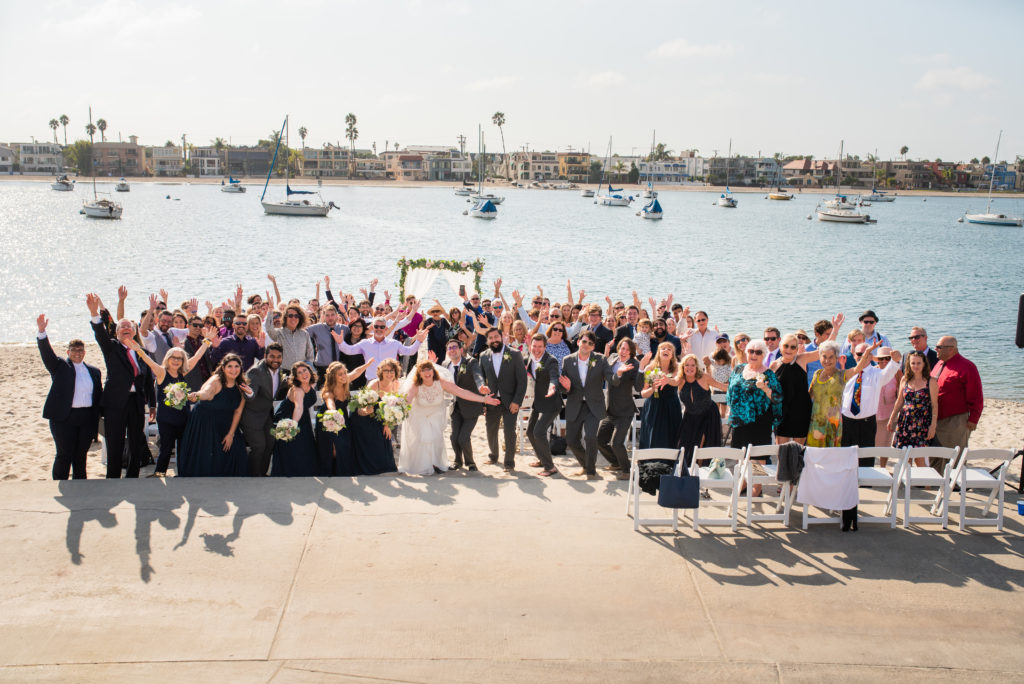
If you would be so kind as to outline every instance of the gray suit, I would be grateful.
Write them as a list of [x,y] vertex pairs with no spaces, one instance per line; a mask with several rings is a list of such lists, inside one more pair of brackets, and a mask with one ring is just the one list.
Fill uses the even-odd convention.
[[486,407],[485,422],[489,448],[489,457],[492,462],[497,461],[499,451],[497,435],[499,422],[503,424],[505,454],[504,463],[505,468],[514,468],[514,460],[516,448],[516,424],[517,414],[513,414],[509,408],[510,404],[521,406],[527,389],[527,375],[521,353],[504,346],[499,353],[502,358],[499,368],[499,375],[495,376],[493,364],[494,353],[489,348],[480,355],[479,363],[487,386],[500,401],[500,405]]
[[[544,470],[553,470],[554,466],[548,434],[552,425],[562,408],[560,389],[557,385],[560,370],[557,359],[545,351],[539,362],[538,367],[534,370],[532,356],[528,357],[526,362],[527,372],[534,377],[534,398],[527,429],[527,436]],[[553,384],[556,385],[554,394],[548,398],[547,394]]]
[[597,437],[599,422],[606,416],[604,390],[604,383],[611,380],[611,369],[603,355],[592,353],[588,359],[588,366],[585,384],[582,380],[578,366],[579,355],[575,353],[563,358],[561,375],[568,378],[571,384],[567,394],[565,409],[567,445],[577,459],[587,475],[596,475]]
[[252,397],[246,397],[246,401],[240,421],[242,432],[249,449],[250,471],[251,476],[262,476],[267,474],[274,445],[271,429],[273,425],[274,401],[281,399],[286,395],[288,372],[283,367],[279,369],[279,385],[277,395],[273,394],[273,380],[264,360],[260,360],[247,372],[249,386],[253,393]]
[[[636,406],[634,400],[634,392],[638,392],[643,388],[644,377],[639,371],[639,360],[634,358],[629,361],[631,368],[619,376],[613,373],[607,392],[606,416],[600,423],[598,431],[598,450],[611,464],[616,465],[624,472],[628,472],[630,468],[629,456],[625,446],[625,440],[636,412]],[[617,355],[611,355],[607,361],[612,368],[618,359]]]
[[[471,436],[477,421],[483,410],[483,404],[456,397],[451,410],[451,433],[450,440],[455,456],[454,466],[461,466],[464,462],[467,467],[475,465],[472,451]],[[441,365],[452,372],[454,383],[463,389],[479,394],[478,388],[485,384],[478,362],[474,359],[463,357],[459,365],[453,368],[451,362],[447,360]]]

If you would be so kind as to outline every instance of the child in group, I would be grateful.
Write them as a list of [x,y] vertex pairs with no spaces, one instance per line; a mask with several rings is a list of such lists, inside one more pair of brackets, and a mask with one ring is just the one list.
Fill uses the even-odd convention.
[[[730,376],[732,372],[732,358],[727,348],[719,348],[711,357],[712,364],[710,368],[712,379],[723,384],[728,384]],[[722,417],[726,417],[727,407],[726,403],[720,403],[718,407]],[[712,395],[725,393],[712,388]]]
[[633,340],[637,347],[637,356],[642,359],[646,354],[651,353],[651,343],[652,323],[650,319],[646,318],[639,321]]

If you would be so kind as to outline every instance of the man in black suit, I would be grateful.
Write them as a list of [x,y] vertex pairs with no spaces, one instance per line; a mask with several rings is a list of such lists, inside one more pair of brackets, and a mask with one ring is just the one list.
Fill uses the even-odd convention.
[[489,448],[489,463],[496,464],[499,452],[497,435],[499,422],[503,423],[504,443],[504,471],[511,472],[514,468],[514,461],[517,441],[516,426],[517,414],[525,396],[527,385],[527,377],[524,363],[520,353],[504,346],[501,332],[496,328],[490,328],[486,338],[487,348],[480,356],[479,361],[486,385],[480,391],[484,394],[491,394],[501,401],[498,406],[488,406],[485,415],[485,422]]
[[593,351],[597,340],[593,332],[588,330],[581,333],[578,341],[579,351],[566,357],[562,360],[560,383],[567,395],[565,407],[567,445],[581,465],[581,470],[575,474],[596,480],[597,437],[599,422],[606,416],[604,390],[605,381],[611,379],[612,373],[604,356]]
[[[477,468],[474,462],[471,439],[472,432],[483,410],[482,404],[455,397],[450,413],[451,423],[451,433],[450,440],[455,456],[454,463],[449,466],[449,470],[458,470],[465,464],[468,470],[476,472]],[[464,357],[463,343],[453,338],[446,343],[446,359],[441,366],[451,372],[453,382],[461,388],[480,395],[480,389],[486,385],[477,360]]]
[[137,478],[143,458],[149,455],[144,432],[147,420],[146,404],[155,412],[155,388],[153,376],[148,366],[140,361],[126,343],[136,336],[136,326],[128,318],[118,321],[115,331],[116,339],[111,339],[101,321],[99,313],[100,300],[97,294],[89,293],[86,299],[96,340],[103,354],[108,376],[101,396],[104,419],[104,438],[107,450],[107,479],[120,478],[125,444],[127,439],[129,457],[127,465],[126,477]]
[[609,342],[612,342],[614,338],[614,333],[602,323],[602,311],[599,305],[594,304],[589,306],[587,313],[587,323],[583,326],[582,331],[591,331],[595,336],[598,349],[605,349]]
[[274,402],[284,399],[288,389],[288,371],[280,368],[283,360],[283,346],[275,342],[267,345],[263,359],[254,365],[247,373],[251,394],[246,395],[246,401],[240,421],[240,425],[246,443],[249,448],[250,475],[256,477],[266,476],[268,472],[275,440],[270,432],[273,426]]
[[[929,368],[933,369],[938,363],[938,359],[937,352],[928,345],[928,336],[926,331],[923,327],[915,326],[911,330],[908,339],[912,347],[912,351],[916,351],[924,353],[929,363]],[[906,372],[906,365],[909,357],[905,356],[903,362],[904,366],[902,371]]]
[[625,338],[632,339],[634,338],[639,320],[640,312],[639,308],[635,305],[631,305],[626,309],[627,322],[616,329],[613,343],[614,349],[617,349],[620,341]]
[[640,362],[636,357],[636,345],[631,339],[622,339],[617,347],[618,352],[607,359],[612,372],[612,378],[607,390],[606,416],[601,420],[598,430],[598,450],[611,464],[606,469],[619,472],[620,479],[628,476],[630,465],[628,453],[625,447],[625,440],[636,412],[634,393],[642,389],[645,377],[639,372]]
[[83,340],[75,339],[68,343],[66,359],[58,359],[52,348],[46,332],[48,321],[43,313],[37,319],[37,343],[42,360],[53,380],[43,408],[43,417],[48,420],[56,448],[56,455],[52,469],[52,479],[65,480],[72,474],[73,479],[86,479],[86,461],[88,448],[96,437],[102,397],[101,372],[95,367],[84,363],[85,347]]
[[562,407],[561,394],[557,385],[560,369],[557,359],[546,351],[547,338],[543,334],[537,333],[531,338],[530,355],[526,362],[527,375],[534,379],[534,397],[526,434],[539,461],[530,465],[543,467],[538,476],[547,477],[557,473],[553,460],[548,435],[553,422],[558,416]]

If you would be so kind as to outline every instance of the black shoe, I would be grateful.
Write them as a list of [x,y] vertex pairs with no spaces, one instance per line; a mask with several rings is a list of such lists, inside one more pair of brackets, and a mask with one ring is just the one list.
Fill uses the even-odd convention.
[[433,466],[434,474],[440,474],[443,472],[437,465]]
[[453,471],[458,470],[462,468],[462,464],[460,463],[449,464],[449,470]]
[[470,471],[476,471],[478,470],[476,465],[475,464],[471,464],[467,466],[467,470]]

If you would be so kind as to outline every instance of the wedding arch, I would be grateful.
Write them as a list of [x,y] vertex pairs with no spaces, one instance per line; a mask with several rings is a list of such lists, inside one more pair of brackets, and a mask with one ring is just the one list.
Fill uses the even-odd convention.
[[485,260],[479,259],[472,261],[450,260],[421,258],[417,259],[409,259],[402,257],[397,263],[400,269],[399,288],[403,302],[407,294],[422,298],[429,290],[439,275],[445,278],[456,294],[461,286],[465,286],[466,292],[480,292],[482,272]]

